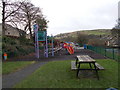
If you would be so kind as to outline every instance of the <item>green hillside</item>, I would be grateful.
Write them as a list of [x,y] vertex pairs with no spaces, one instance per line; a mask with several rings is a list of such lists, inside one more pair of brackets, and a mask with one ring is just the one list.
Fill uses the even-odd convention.
[[94,30],[84,30],[72,32],[68,33],[64,33],[56,35],[55,37],[58,39],[65,37],[72,36],[72,37],[76,37],[78,35],[76,34],[82,33],[80,34],[93,35],[109,35],[111,33],[111,29],[98,29]]
[[96,30],[91,30],[79,31],[89,35],[93,34],[94,35],[106,35],[110,34],[110,30],[112,29],[100,29]]

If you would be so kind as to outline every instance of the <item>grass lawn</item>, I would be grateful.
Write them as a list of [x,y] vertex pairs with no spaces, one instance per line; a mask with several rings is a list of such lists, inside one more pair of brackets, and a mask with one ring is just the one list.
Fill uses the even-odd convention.
[[22,69],[27,66],[31,64],[35,63],[35,61],[17,61],[13,62],[2,62],[2,74],[8,74],[19,70]]
[[46,64],[38,69],[24,80],[15,86],[13,87],[18,88],[108,88],[112,87],[114,88],[118,88],[118,63],[116,61],[108,59],[104,60],[97,60],[98,63],[102,65],[105,69],[106,70],[99,71],[100,80],[97,80],[97,78],[79,78],[81,79],[76,78],[76,71],[71,71],[71,60],[67,61],[53,61]]

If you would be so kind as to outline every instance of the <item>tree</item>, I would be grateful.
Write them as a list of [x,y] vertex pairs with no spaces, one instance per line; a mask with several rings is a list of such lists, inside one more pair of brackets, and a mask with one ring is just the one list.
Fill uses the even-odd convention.
[[87,36],[88,38],[88,36],[84,34],[78,33],[77,36],[77,43],[83,44],[82,45],[87,43],[88,41]]
[[[13,16],[14,16],[16,11],[18,11],[21,6],[22,5],[18,6],[20,7],[14,8],[16,6],[15,3],[13,3],[7,0],[2,0],[2,7],[1,5],[2,9],[2,25],[3,35],[5,35],[5,29],[6,31],[5,24],[7,22],[12,22],[12,19],[9,19]],[[21,2],[21,4],[22,4],[22,3]]]
[[118,40],[117,40],[119,48],[120,46],[120,18],[118,18],[117,23],[115,26],[114,28],[113,26],[113,30],[112,28],[111,32],[113,36],[117,36]]
[[36,23],[38,24],[40,32],[41,31],[42,31],[46,30],[48,26],[47,27],[47,23],[50,22],[46,20],[45,17],[38,17],[35,22]]
[[13,18],[15,21],[19,21],[24,27],[24,31],[25,30],[30,32],[30,37],[32,40],[33,35],[32,37],[33,32],[32,34],[32,28],[33,24],[36,20],[38,17],[42,17],[43,16],[41,11],[39,7],[36,7],[31,3],[27,1],[23,2],[17,2],[17,4],[18,8],[21,4],[21,8],[18,10]]
[[111,31],[112,35],[114,35],[118,34],[116,35],[120,34],[120,30],[119,32],[120,28],[120,17],[117,21],[117,25],[116,23],[115,27],[113,27],[113,29]]
[[25,32],[29,31],[31,40],[33,38],[33,34],[32,29],[34,23],[37,22],[39,24],[40,30],[46,30],[47,28],[47,24],[48,22],[43,15],[40,8],[39,7],[35,7],[33,4],[28,1],[22,0],[24,1],[12,2],[8,2],[8,0],[2,2],[3,4],[3,12],[2,17],[3,15],[2,23],[4,33],[3,31],[4,34],[5,30],[5,23],[9,23],[18,28],[27,31]]
[[105,47],[105,40],[100,39],[96,38],[92,39],[89,39],[88,41],[88,45],[96,46],[100,46],[101,48],[101,46]]
[[4,36],[5,32],[5,2],[2,1],[3,8],[2,13],[2,30],[4,31],[2,31]]

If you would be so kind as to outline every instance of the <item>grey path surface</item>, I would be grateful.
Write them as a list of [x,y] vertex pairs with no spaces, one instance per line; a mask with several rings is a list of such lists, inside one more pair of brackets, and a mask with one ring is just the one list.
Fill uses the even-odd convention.
[[104,56],[99,54],[87,49],[82,49],[84,48],[75,50],[75,53],[72,55],[66,54],[66,53],[65,49],[63,49],[59,52],[54,54],[56,55],[53,57],[50,55],[49,54],[49,58],[44,58],[46,57],[41,56],[41,52],[40,54],[40,58],[38,59],[36,58],[34,53],[30,55],[23,57],[21,57],[13,58],[6,61],[41,61],[39,62],[43,61],[42,62],[46,61],[57,60],[63,60],[68,59],[66,60],[70,59],[68,60],[73,59],[75,59],[75,56],[78,55],[88,55],[94,59],[104,59],[108,58]]
[[48,62],[40,62],[42,63],[38,62],[36,63],[31,65],[21,70],[11,74],[5,75],[3,75],[2,80],[2,88],[11,88],[12,87],[17,83],[21,81],[26,77],[29,75],[41,66],[46,63]]
[[74,54],[72,55],[70,55],[66,54],[65,50],[64,49],[62,50],[58,53],[56,53],[54,57],[51,57],[51,56],[48,58],[41,57],[38,59],[33,56],[35,55],[26,56],[28,57],[14,59],[8,60],[6,61],[33,61],[33,60],[38,62],[36,63],[31,65],[21,70],[14,73],[9,74],[7,75],[3,75],[2,79],[3,79],[2,83],[2,87],[5,88],[11,88],[16,84],[23,80],[28,76],[31,74],[41,66],[45,64],[50,61],[54,61],[67,60],[75,60],[76,55],[88,55],[94,59],[106,59],[106,57],[101,55],[89,50],[83,49],[76,50]]

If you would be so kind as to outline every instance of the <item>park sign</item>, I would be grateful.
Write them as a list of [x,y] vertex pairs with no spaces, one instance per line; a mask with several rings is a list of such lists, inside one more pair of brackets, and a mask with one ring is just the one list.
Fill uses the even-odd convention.
[[40,42],[44,42],[46,37],[46,31],[38,31],[38,41]]

